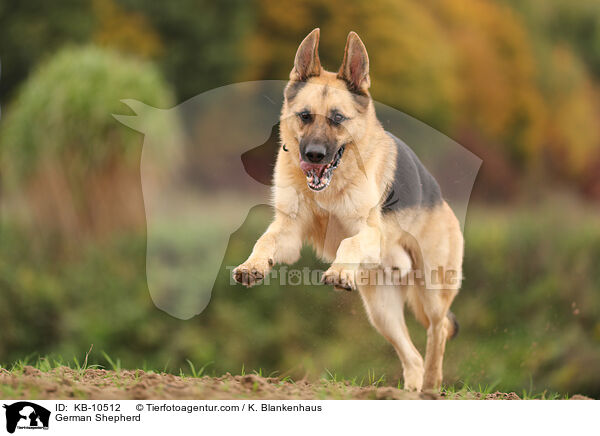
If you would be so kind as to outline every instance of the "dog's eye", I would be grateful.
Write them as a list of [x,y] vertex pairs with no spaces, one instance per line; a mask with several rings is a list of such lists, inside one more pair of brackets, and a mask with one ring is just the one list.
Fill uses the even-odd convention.
[[298,114],[298,115],[302,122],[307,123],[311,121],[312,119],[312,115],[307,111],[303,111]]
[[330,120],[333,124],[337,124],[336,125],[341,123],[346,119],[341,113],[337,112],[331,116]]

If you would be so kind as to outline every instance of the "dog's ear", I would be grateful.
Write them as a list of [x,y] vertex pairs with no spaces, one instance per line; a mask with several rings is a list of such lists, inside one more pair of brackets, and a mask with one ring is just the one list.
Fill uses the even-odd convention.
[[318,53],[318,46],[320,34],[320,29],[316,28],[307,35],[300,45],[295,56],[294,67],[290,75],[290,79],[303,81],[312,76],[316,76],[320,75],[322,69]]
[[370,87],[369,66],[369,61],[367,51],[363,43],[359,37],[355,32],[351,31],[348,35],[342,65],[338,73],[337,77],[347,82],[351,91],[365,91]]

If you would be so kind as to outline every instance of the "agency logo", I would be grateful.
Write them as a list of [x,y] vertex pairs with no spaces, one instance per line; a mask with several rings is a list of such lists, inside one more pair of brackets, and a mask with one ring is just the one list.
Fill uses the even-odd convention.
[[25,401],[21,401],[8,405],[2,405],[6,410],[6,428],[9,433],[14,433],[16,429],[48,429],[51,412],[45,408],[34,403]]
[[[258,222],[259,205],[273,204],[273,170],[280,149],[284,155],[288,149],[280,141],[281,123],[296,122],[296,113],[288,121],[280,119],[287,81],[257,81],[233,84],[210,90],[169,109],[158,109],[135,100],[122,100],[136,115],[114,115],[117,121],[145,135],[140,168],[147,228],[146,271],[147,284],[152,300],[158,308],[179,319],[189,319],[201,313],[209,304],[213,290],[232,274],[218,275],[225,272],[226,259],[238,266],[248,236],[243,240],[246,222]],[[381,103],[372,101],[378,117],[387,132],[400,140],[413,151],[438,182],[445,199],[463,226],[471,191],[482,160],[448,137],[420,121]],[[299,184],[283,176],[276,188],[286,199],[283,214],[293,219],[301,212],[304,181]],[[339,178],[349,161],[363,162],[358,149],[348,146],[337,172]],[[333,243],[336,237],[335,219],[324,219],[328,226],[323,235],[322,244]],[[404,187],[393,187],[384,203],[387,207],[399,202]],[[294,283],[301,282],[301,276],[291,271],[285,276]],[[367,175],[358,171],[356,183]],[[430,271],[423,271],[423,277],[430,278]],[[298,167],[295,174],[304,177]]]

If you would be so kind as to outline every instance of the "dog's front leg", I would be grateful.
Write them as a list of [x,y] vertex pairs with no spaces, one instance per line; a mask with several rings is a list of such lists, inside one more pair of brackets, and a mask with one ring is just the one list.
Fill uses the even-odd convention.
[[238,282],[248,287],[251,287],[261,281],[270,271],[273,265],[277,263],[294,263],[300,256],[300,252],[302,245],[302,236],[301,227],[297,220],[284,213],[277,212],[275,219],[270,225],[266,231],[257,241],[248,259],[242,264],[233,270],[233,278]]
[[326,284],[330,284],[337,288],[345,289],[349,291],[357,289],[356,283],[357,275],[361,266],[368,268],[373,267],[377,267],[381,265],[381,259],[382,247],[380,221],[377,217],[369,219],[357,220],[354,223],[359,231],[353,236],[342,240],[338,248],[334,262],[324,274],[322,280]]

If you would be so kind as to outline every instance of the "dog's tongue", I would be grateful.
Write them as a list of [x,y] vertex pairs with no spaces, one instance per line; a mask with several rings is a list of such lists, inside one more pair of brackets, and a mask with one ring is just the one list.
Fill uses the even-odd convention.
[[301,169],[306,173],[308,173],[313,170],[315,170],[320,179],[323,174],[324,170],[326,166],[326,164],[312,164],[301,160],[300,165]]

